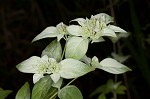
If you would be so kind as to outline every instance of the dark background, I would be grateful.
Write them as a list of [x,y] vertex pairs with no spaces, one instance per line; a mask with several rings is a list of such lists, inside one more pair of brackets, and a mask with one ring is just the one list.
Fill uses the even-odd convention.
[[[110,0],[0,0],[0,86],[4,89],[14,90],[8,97],[8,99],[13,99],[18,91],[23,84],[28,81],[32,87],[32,74],[25,74],[20,72],[16,69],[16,65],[26,59],[33,55],[40,56],[41,52],[52,39],[44,39],[31,44],[33,38],[47,27],[50,26],[56,26],[59,22],[63,22],[68,25],[69,21],[75,18],[83,17],[83,18],[103,12],[115,17],[116,25],[124,29],[130,33],[130,36],[126,39],[122,39],[120,42],[121,45],[125,45],[121,52],[126,55],[130,54],[132,56],[124,64],[131,68],[132,72],[128,72],[123,75],[118,75],[118,81],[122,81],[124,84],[128,84],[128,89],[131,94],[127,94],[118,96],[118,99],[146,99],[150,98],[149,89],[150,91],[150,49],[150,1],[148,0],[112,0],[113,2],[111,4]],[[79,87],[85,99],[89,99],[89,94],[95,89],[99,86],[103,84],[110,78],[114,79],[114,75],[105,72],[101,70],[96,70],[76,80],[73,84]],[[112,42],[106,38],[106,41],[102,43],[97,43],[90,45],[88,50],[87,55],[91,57],[96,56],[101,60],[110,55],[113,49]],[[113,4],[113,8],[111,7]]]

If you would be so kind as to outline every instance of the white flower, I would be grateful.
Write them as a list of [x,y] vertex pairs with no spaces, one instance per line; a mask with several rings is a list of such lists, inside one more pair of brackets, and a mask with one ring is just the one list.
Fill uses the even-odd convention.
[[33,78],[33,83],[35,83],[40,80],[40,78],[44,77],[44,74],[49,74],[52,79],[55,82],[53,83],[57,83],[61,77],[63,78],[70,79],[78,77],[83,75],[89,72],[94,69],[90,66],[87,66],[87,65],[77,60],[69,58],[67,59],[65,59],[58,63],[57,62],[54,58],[47,58],[49,57],[45,55],[41,58],[36,56],[33,56],[17,65],[17,69],[22,72],[27,73],[34,73]]
[[87,19],[82,18],[78,18],[71,21],[76,21],[80,24],[78,25],[71,25],[67,27],[68,32],[73,35],[78,36],[82,36],[83,38],[87,38],[91,40],[93,42],[99,42],[104,41],[103,36],[116,37],[118,36],[114,33],[117,32],[122,32],[126,33],[127,32],[122,29],[116,26],[108,24],[111,22],[113,22],[113,18],[106,14],[102,13],[99,14],[93,16],[93,14],[90,19],[86,18]]
[[53,26],[48,27],[35,37],[32,42],[45,38],[52,37],[57,37],[57,40],[60,41],[64,36],[65,35],[69,34],[68,33],[66,29],[67,25],[66,25],[62,22],[60,23],[55,27]]
[[[35,56],[33,56],[28,59],[17,65],[18,70],[22,71],[20,72],[29,73],[34,73],[33,78],[33,82],[36,83],[40,78],[44,77],[44,74],[51,74],[52,78],[54,74],[55,75],[56,75],[60,69],[60,64],[57,63],[55,59],[51,58],[48,58],[45,54],[42,58]],[[59,80],[60,76],[58,77],[57,75],[57,80],[53,79],[54,83],[55,81],[57,82]]]

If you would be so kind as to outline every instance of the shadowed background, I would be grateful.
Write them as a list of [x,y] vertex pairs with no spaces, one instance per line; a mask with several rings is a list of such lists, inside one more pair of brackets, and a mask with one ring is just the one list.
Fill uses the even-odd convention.
[[[16,65],[26,59],[33,55],[40,56],[43,49],[49,44],[52,39],[43,39],[36,42],[32,43],[31,42],[33,38],[47,27],[50,26],[56,26],[58,23],[63,22],[68,25],[70,20],[81,17],[85,18],[100,13],[106,13],[110,15],[115,17],[116,25],[131,33],[128,38],[121,41],[121,44],[124,44],[124,48],[122,49],[122,53],[126,55],[131,54],[129,55],[133,56],[124,63],[133,70],[131,72],[127,72],[125,77],[122,75],[118,75],[118,81],[122,80],[121,81],[129,86],[128,90],[131,94],[122,95],[117,98],[120,99],[146,99],[146,97],[150,97],[149,91],[150,89],[150,49],[150,16],[149,12],[150,8],[150,0],[112,0],[113,2],[110,0],[0,0],[0,86],[4,89],[14,90],[8,97],[8,99],[12,99],[23,84],[27,81],[32,85],[32,74],[25,74],[20,72],[16,69]],[[96,70],[76,80],[73,84],[79,87],[85,99],[91,99],[87,96],[99,86],[104,83],[110,78],[114,79],[114,75],[105,72],[101,70]],[[100,60],[110,55],[113,49],[113,45],[111,41],[106,38],[106,41],[102,43],[97,43],[90,45],[88,50],[87,55],[91,57],[95,56],[99,57]]]

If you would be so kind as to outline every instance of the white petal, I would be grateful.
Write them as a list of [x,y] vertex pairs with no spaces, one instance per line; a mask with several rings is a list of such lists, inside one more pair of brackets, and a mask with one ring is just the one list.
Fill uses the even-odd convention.
[[59,90],[63,82],[63,78],[59,77],[61,78],[55,83],[53,82],[52,86],[58,88]]
[[54,82],[55,83],[57,83],[60,78],[60,74],[58,73],[54,73],[50,75],[50,76]]
[[104,37],[99,37],[98,39],[92,40],[91,44],[92,43],[101,42],[106,41],[102,38]]
[[90,58],[85,55],[81,60],[82,61],[88,65],[90,65],[91,62],[91,58]]
[[49,56],[45,55],[44,56],[43,55],[41,59],[47,61],[48,61],[48,57]]
[[57,37],[57,41],[59,42],[64,36],[64,34],[58,34]]
[[117,37],[117,36],[114,31],[108,28],[104,28],[102,34],[102,36],[108,36],[113,37]]
[[109,22],[114,22],[113,19],[114,18],[105,13],[99,13],[101,14],[97,14],[93,16],[92,17],[96,18],[101,20],[101,19],[105,20],[106,24],[111,23]]
[[71,25],[67,27],[67,31],[71,34],[77,36],[81,36],[82,30],[81,26],[75,25]]
[[127,32],[119,27],[112,25],[107,26],[115,32],[126,33],[127,33]]
[[48,27],[34,38],[32,41],[32,42],[45,38],[52,37],[56,37],[58,35],[57,32],[57,28],[52,26],[50,27]]
[[34,56],[33,56],[28,59],[24,61],[17,65],[17,69],[22,72],[27,73],[38,73],[37,70],[38,67],[37,66],[40,60],[41,60],[40,57]]
[[34,84],[39,81],[43,76],[44,78],[43,74],[34,74],[33,77],[33,82]]
[[73,22],[71,21],[76,21],[82,26],[85,22],[86,20],[83,18],[78,18],[70,21]]

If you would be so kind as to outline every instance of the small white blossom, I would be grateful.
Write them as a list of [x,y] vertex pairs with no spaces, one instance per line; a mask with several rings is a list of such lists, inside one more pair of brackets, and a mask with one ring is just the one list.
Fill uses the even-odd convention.
[[62,22],[57,25],[55,26],[57,27],[52,26],[48,27],[35,37],[32,42],[45,38],[52,37],[57,37],[57,40],[60,41],[64,36],[65,35],[69,34],[68,33],[68,31],[66,29],[67,25],[66,25]]
[[54,58],[48,58],[47,54],[46,56],[45,54],[42,58],[35,56],[33,56],[17,65],[17,69],[22,72],[27,73],[34,73],[33,78],[33,83],[35,83],[40,80],[40,78],[44,77],[44,74],[49,74],[51,78],[54,82],[55,83],[57,83],[61,77],[64,78],[69,79],[76,78],[85,74],[93,70],[93,68],[77,60],[69,58],[67,59],[65,59],[58,63]]
[[83,38],[87,38],[91,40],[93,42],[99,42],[104,41],[103,36],[113,37],[117,37],[118,36],[114,33],[117,32],[122,32],[126,33],[127,32],[122,29],[116,26],[108,24],[111,22],[113,22],[113,18],[106,14],[102,13],[98,14],[93,16],[93,14],[90,19],[86,18],[87,19],[79,18],[73,20],[71,21],[76,21],[80,24],[78,25],[71,25],[67,27],[68,32],[73,35],[78,36],[82,36]]
[[[33,56],[28,59],[17,65],[18,70],[22,71],[20,72],[30,73],[34,73],[33,78],[33,82],[36,83],[40,78],[44,77],[44,74],[51,74],[51,75],[55,74],[55,75],[59,72],[60,68],[60,64],[56,62],[56,60],[52,58],[48,58],[45,54],[42,58],[35,56]],[[55,83],[59,80],[60,76],[58,77],[57,75],[57,80],[53,79],[52,79]]]

